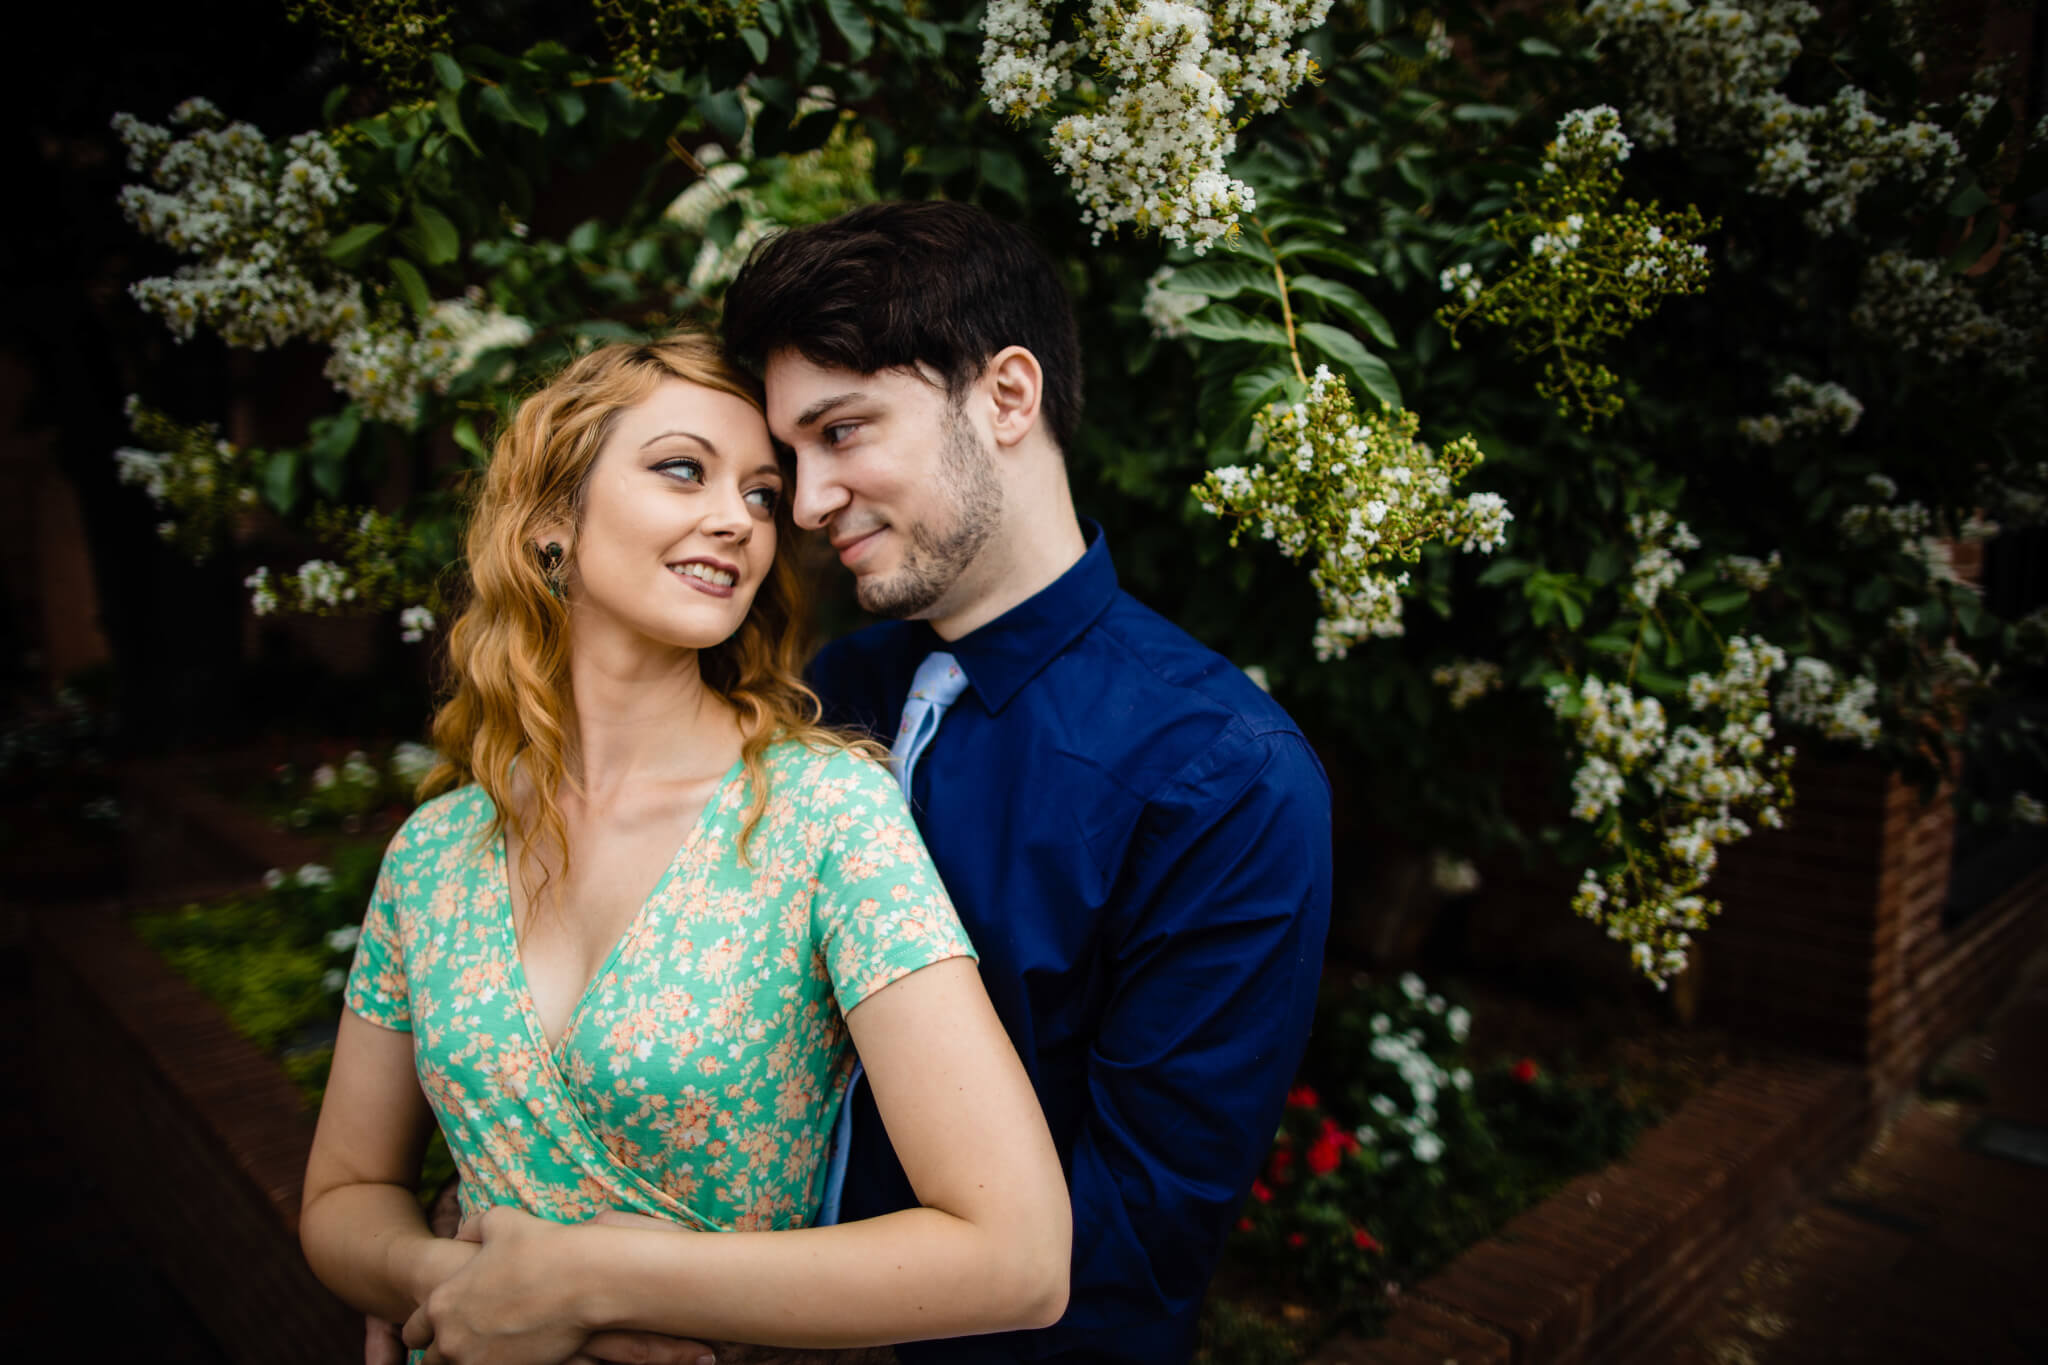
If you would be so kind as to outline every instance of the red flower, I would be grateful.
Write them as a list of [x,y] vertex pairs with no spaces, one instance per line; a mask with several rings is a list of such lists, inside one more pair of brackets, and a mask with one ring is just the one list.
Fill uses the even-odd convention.
[[1290,1107],[1297,1107],[1313,1109],[1319,1106],[1319,1096],[1311,1086],[1301,1085],[1293,1088],[1287,1093],[1286,1104]]
[[1305,1245],[1306,1239],[1305,1234],[1298,1231],[1289,1234],[1286,1239],[1288,1247],[1299,1248]]
[[1268,1174],[1275,1184],[1284,1184],[1289,1180],[1294,1156],[1291,1150],[1284,1147],[1279,1147],[1272,1151]]
[[1539,1069],[1537,1064],[1532,1058],[1524,1057],[1511,1068],[1511,1074],[1515,1080],[1526,1084],[1534,1081],[1539,1076]]
[[1271,1203],[1273,1196],[1273,1191],[1261,1180],[1255,1179],[1251,1187],[1251,1195],[1261,1203]]
[[1248,1217],[1241,1217],[1237,1224],[1237,1230],[1241,1232],[1249,1232],[1253,1230],[1254,1225],[1252,1220]]
[[1353,1239],[1356,1246],[1360,1249],[1369,1253],[1381,1250],[1381,1245],[1363,1226],[1353,1228]]
[[1317,1138],[1307,1151],[1305,1161],[1310,1170],[1317,1175],[1327,1174],[1335,1169],[1340,1162],[1343,1150],[1337,1134],[1326,1133]]

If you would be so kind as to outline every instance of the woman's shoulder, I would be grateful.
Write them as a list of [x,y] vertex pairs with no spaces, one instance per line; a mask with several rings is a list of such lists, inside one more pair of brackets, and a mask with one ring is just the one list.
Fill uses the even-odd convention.
[[858,746],[830,737],[783,738],[772,742],[765,757],[775,794],[869,794],[880,788],[895,792],[896,783],[884,760],[865,746]]
[[495,814],[495,807],[481,785],[470,783],[429,799],[416,808],[393,836],[387,854],[436,850],[452,842],[473,837],[487,826]]

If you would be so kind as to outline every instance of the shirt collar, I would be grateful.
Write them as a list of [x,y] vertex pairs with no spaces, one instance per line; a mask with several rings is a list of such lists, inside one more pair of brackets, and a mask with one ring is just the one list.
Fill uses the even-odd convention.
[[1086,517],[1079,520],[1087,545],[1081,558],[1051,584],[990,622],[948,644],[924,626],[930,648],[951,651],[984,707],[992,714],[1000,712],[1024,686],[1090,626],[1110,604],[1119,588],[1101,525]]

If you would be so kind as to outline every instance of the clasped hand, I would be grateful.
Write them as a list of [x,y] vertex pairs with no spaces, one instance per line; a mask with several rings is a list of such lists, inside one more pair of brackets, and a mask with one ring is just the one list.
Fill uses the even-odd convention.
[[[564,1242],[575,1234],[574,1228],[542,1220],[514,1207],[497,1206],[464,1223],[457,1236],[482,1247],[466,1266],[434,1289],[403,1327],[403,1339],[409,1347],[426,1350],[425,1365],[657,1365],[697,1365],[711,1355],[701,1343],[637,1332],[592,1334],[590,1324],[579,1322],[564,1292],[563,1261],[575,1252]],[[596,1221],[659,1226],[655,1221],[607,1214]]]

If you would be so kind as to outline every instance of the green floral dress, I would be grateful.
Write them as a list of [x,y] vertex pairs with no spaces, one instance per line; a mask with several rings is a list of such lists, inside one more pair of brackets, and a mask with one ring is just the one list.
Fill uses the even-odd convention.
[[843,1015],[871,993],[930,963],[974,954],[889,771],[864,757],[780,742],[767,753],[771,797],[744,861],[736,845],[750,796],[743,768],[736,763],[651,895],[583,993],[555,1045],[547,1044],[517,952],[502,839],[483,839],[494,808],[480,787],[468,786],[422,805],[390,841],[345,992],[348,1007],[370,1023],[413,1033],[417,1075],[459,1167],[464,1215],[505,1203],[557,1222],[583,1221],[607,1209],[649,1214],[703,1230],[804,1227],[819,1206],[826,1148],[853,1059]]

